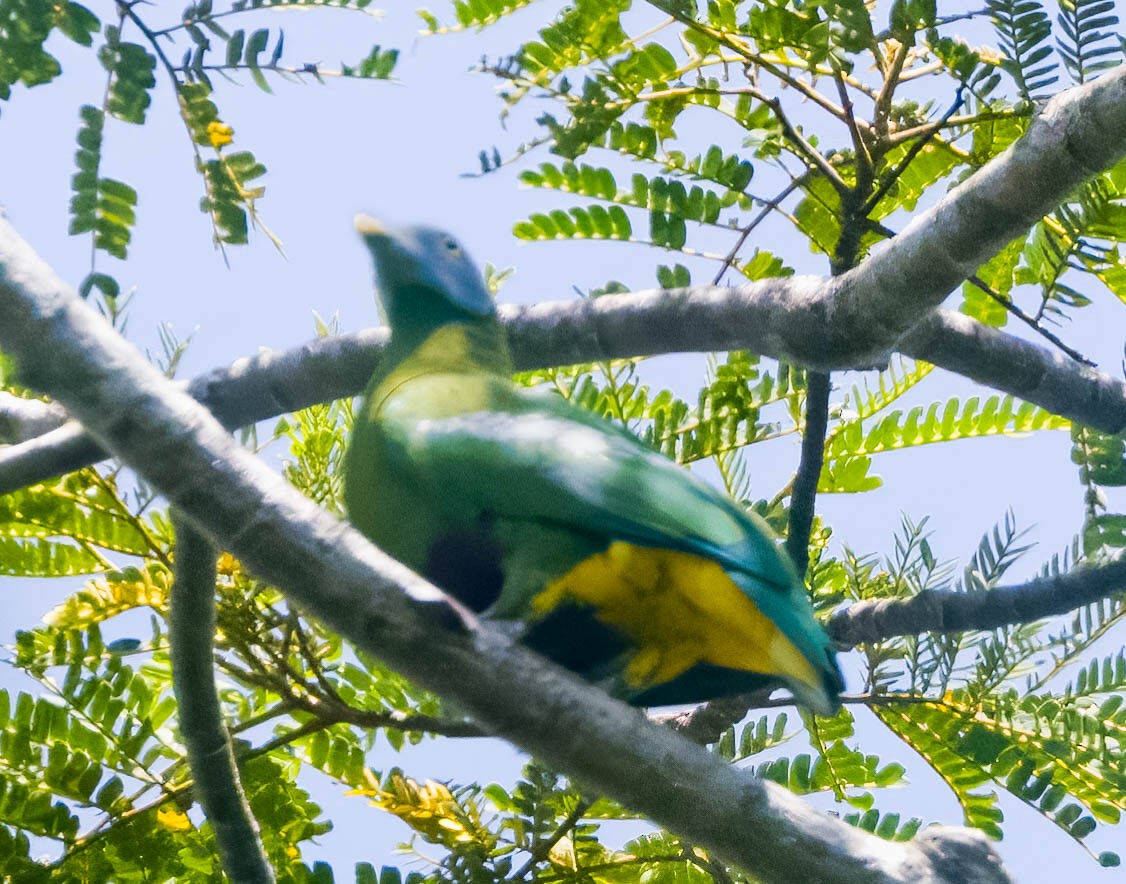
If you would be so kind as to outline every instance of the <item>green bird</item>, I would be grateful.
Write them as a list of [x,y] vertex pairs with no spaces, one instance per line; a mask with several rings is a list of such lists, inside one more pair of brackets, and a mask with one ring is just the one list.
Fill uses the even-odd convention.
[[817,713],[834,712],[842,682],[831,641],[815,620],[806,591],[764,522],[623,430],[563,398],[516,386],[506,337],[480,273],[456,238],[430,227],[386,228],[366,215],[355,223],[374,259],[380,299],[392,336],[358,411],[345,462],[345,501],[350,520],[372,541],[471,609],[510,627],[524,644],[636,706],[686,704],[780,684]]

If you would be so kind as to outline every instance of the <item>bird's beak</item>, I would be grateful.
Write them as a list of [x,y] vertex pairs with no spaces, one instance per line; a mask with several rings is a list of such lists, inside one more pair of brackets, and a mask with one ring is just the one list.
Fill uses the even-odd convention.
[[389,231],[383,224],[371,216],[363,213],[356,215],[354,219],[354,228],[363,236],[386,236]]

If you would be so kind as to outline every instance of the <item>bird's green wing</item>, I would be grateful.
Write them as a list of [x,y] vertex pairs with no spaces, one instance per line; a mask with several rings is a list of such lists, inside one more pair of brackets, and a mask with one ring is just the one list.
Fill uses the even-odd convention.
[[[596,534],[702,554],[731,565],[754,570],[759,579],[781,588],[790,586],[795,579],[756,520],[739,509],[726,498],[627,433],[556,396],[532,395],[499,378],[478,375],[456,376],[437,374],[414,379],[384,403],[379,417],[382,431],[403,450],[402,460],[431,486],[439,506],[460,507],[468,505],[497,517],[567,525]],[[436,402],[477,403],[477,407],[434,407]]]

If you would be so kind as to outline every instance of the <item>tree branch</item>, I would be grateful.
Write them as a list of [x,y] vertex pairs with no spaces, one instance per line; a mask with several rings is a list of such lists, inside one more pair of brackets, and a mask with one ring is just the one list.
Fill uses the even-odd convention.
[[1010,314],[1027,326],[1038,335],[1046,340],[1073,360],[1092,367],[1096,364],[1076,349],[1069,346],[1059,337],[1034,317],[1027,314],[1014,303],[1010,298],[999,294],[976,274],[968,278],[968,282],[981,291],[1006,310]]
[[[1063,201],[1089,177],[1115,164],[1126,152],[1126,64],[1090,83],[1059,93],[1048,102],[1020,139],[927,211],[920,214],[894,239],[894,247],[877,252],[854,270],[835,279],[820,299],[819,312],[827,327],[821,344],[848,361],[862,360],[867,343],[879,339],[894,341],[1002,248]],[[804,358],[799,352],[799,361],[816,364],[818,346]]]
[[[322,402],[359,394],[373,372],[388,334],[385,329],[371,329],[345,336],[317,338],[294,349],[280,352],[266,351],[235,361],[232,365],[200,375],[187,385],[188,393],[205,404],[229,431]],[[109,456],[74,420],[25,441],[0,448],[0,495],[81,468]],[[58,406],[52,406],[58,414],[66,415]]]
[[1125,559],[1104,566],[1083,568],[1061,575],[1036,579],[1022,585],[999,587],[985,591],[924,590],[909,598],[861,601],[834,614],[828,625],[830,636],[843,648],[903,635],[916,635],[928,632],[951,632],[994,629],[1001,626],[1028,623],[1047,617],[1065,614],[1083,606],[1126,591],[1126,563]]
[[717,742],[726,730],[744,719],[750,710],[760,708],[768,702],[774,688],[767,688],[757,692],[719,698],[684,711],[668,714],[651,715],[652,720],[669,727],[691,741],[700,745],[707,745]]
[[[770,356],[773,343],[767,301],[783,304],[791,278],[737,288],[700,287],[688,290],[651,291],[599,298],[595,301],[546,302],[530,307],[502,305],[518,367],[523,370],[548,366],[661,353],[748,349]],[[1126,384],[1105,373],[951,311],[933,311],[897,344],[896,350],[1023,399],[1075,421],[1114,434],[1126,428]],[[289,351],[260,353],[196,378],[187,389],[216,412],[226,428],[232,429],[322,402],[359,394],[377,364],[386,335],[383,329],[319,339]],[[103,460],[107,453],[73,421],[38,437],[0,449],[0,495]],[[841,365],[837,369],[873,367]]]
[[899,352],[928,362],[1040,406],[1053,413],[1112,434],[1126,429],[1126,384],[1096,368],[1076,362],[1058,351],[1025,341],[952,311],[937,310],[925,317],[897,346]]
[[[518,367],[523,370],[548,366],[663,353],[747,349],[769,356],[777,340],[771,333],[770,304],[784,304],[791,278],[737,288],[702,287],[602,297],[594,301],[547,302],[529,307],[502,305]],[[951,311],[933,311],[897,343],[896,350],[1023,399],[1075,421],[1114,434],[1126,428],[1126,384],[1105,373]],[[216,412],[225,427],[232,429],[322,402],[359,394],[377,364],[386,335],[381,328],[353,334],[319,339],[289,351],[260,353],[196,378],[187,389]],[[38,437],[0,449],[0,495],[88,465],[106,457],[105,451],[73,421]],[[842,364],[837,369],[874,367]]]
[[171,592],[170,617],[170,651],[180,730],[185,742],[194,784],[194,790],[213,829],[227,876],[236,884],[273,884],[275,877],[263,849],[257,825],[245,797],[229,736],[222,716],[213,668],[213,653],[215,626],[216,550],[211,541],[173,510],[176,533],[175,577]]
[[39,400],[22,398],[0,389],[0,444],[20,443],[42,435],[56,428],[65,422],[67,418],[65,411],[55,404]]
[[815,811],[786,790],[730,766],[481,624],[423,580],[375,548],[355,530],[321,510],[235,442],[207,410],[163,376],[86,305],[0,219],[0,345],[17,361],[23,382],[55,398],[109,450],[139,472],[189,518],[261,577],[284,589],[290,600],[419,684],[452,699],[486,727],[540,757],[546,764],[635,810],[765,881],[932,882],[1003,881],[1007,878],[988,840],[979,832],[933,828],[910,844],[890,843]]

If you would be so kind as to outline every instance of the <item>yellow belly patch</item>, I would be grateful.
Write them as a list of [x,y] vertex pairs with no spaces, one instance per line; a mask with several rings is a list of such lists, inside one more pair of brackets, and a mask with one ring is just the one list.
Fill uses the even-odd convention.
[[819,680],[811,664],[731,579],[717,562],[691,554],[615,541],[604,551],[586,558],[532,599],[533,612],[543,615],[568,602],[590,605],[599,620],[627,635],[637,649],[627,667],[624,678],[631,687],[641,689],[672,680],[700,662],[757,673],[783,675],[819,688]]

